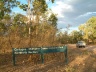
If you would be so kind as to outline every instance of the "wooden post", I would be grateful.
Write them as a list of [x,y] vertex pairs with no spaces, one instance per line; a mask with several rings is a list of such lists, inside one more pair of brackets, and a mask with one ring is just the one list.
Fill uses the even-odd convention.
[[41,46],[41,58],[43,64],[44,62],[44,56],[43,51]]
[[68,64],[68,59],[67,54],[67,46],[63,46],[66,47],[66,49],[64,53],[65,53],[65,63]]
[[15,65],[15,59],[14,48],[12,48],[12,52],[13,62],[14,67]]

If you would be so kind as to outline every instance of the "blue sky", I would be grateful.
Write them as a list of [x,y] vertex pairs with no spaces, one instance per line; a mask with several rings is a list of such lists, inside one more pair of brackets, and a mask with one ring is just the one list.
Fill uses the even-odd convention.
[[[21,9],[17,7],[16,7],[12,9],[12,12],[19,13],[26,15],[26,12]],[[17,0],[21,2],[19,3],[26,4],[27,4],[27,0]]]
[[[49,8],[51,8],[54,13],[59,14],[57,15],[58,19],[58,29],[62,29],[62,31],[64,31],[67,25],[70,24],[71,25],[70,30],[70,31],[75,30],[76,30],[79,28],[77,27],[81,25],[79,24],[84,24],[90,17],[95,16],[96,16],[96,0],[55,0],[55,2],[53,5],[50,1],[49,3],[49,0],[46,0],[48,4]],[[14,8],[13,10],[14,12],[19,13],[26,14],[26,12],[23,12],[25,11],[18,9],[20,8]],[[22,3],[27,3],[27,0],[18,0]]]

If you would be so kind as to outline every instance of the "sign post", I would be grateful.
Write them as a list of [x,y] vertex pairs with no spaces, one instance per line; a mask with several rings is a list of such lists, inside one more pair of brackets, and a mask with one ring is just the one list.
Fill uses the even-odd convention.
[[14,67],[15,65],[15,59],[14,48],[12,48],[12,52],[13,62]]
[[66,64],[68,63],[67,52],[67,46],[60,46],[56,47],[44,47],[30,48],[12,48],[12,52],[13,62],[14,67],[15,65],[15,56],[21,54],[40,54],[41,56],[41,60],[43,64],[44,62],[44,54],[47,53],[51,53],[60,52],[64,52],[65,56],[65,60]]

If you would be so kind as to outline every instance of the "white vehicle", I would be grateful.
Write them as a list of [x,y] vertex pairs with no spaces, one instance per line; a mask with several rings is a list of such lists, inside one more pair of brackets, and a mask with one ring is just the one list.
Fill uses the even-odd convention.
[[84,47],[85,48],[86,47],[86,43],[83,41],[79,41],[76,43],[76,47],[81,48],[79,47]]

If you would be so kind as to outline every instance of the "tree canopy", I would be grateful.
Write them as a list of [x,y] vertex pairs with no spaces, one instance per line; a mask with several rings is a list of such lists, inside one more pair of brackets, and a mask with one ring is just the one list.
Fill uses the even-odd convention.
[[96,37],[96,17],[91,17],[86,23],[79,26],[79,31],[80,29],[83,33],[83,38],[89,40],[90,42],[90,39],[93,43],[95,41]]

